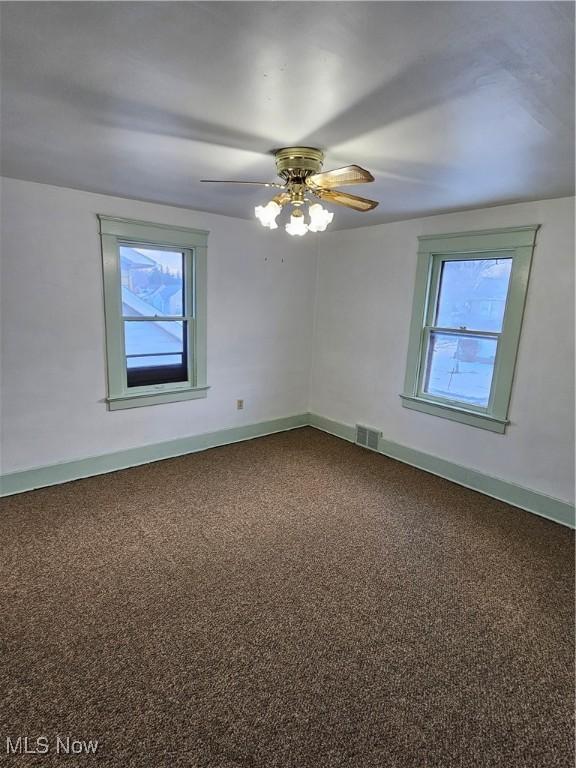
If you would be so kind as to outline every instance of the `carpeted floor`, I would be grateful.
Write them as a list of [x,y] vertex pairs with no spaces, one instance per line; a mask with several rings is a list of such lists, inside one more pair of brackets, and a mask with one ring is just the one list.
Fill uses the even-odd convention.
[[[307,428],[3,499],[0,520],[0,694],[0,763],[7,766],[145,768],[565,768],[573,765],[571,714],[573,707],[573,542],[570,530],[314,430]],[[5,737],[48,735],[50,752],[41,756],[5,755]],[[56,736],[99,740],[97,756],[66,757],[56,752]]]

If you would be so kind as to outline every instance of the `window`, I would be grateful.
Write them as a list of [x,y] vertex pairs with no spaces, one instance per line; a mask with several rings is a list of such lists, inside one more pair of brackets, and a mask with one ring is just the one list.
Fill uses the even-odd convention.
[[111,410],[206,397],[206,270],[207,232],[99,216],[103,259],[108,375],[108,405]]
[[537,226],[420,237],[416,283],[404,393],[400,396],[405,407],[501,433],[505,431],[529,274]]

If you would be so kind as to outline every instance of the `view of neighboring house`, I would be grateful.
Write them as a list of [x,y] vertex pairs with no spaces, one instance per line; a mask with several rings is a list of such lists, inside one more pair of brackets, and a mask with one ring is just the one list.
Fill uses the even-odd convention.
[[[125,340],[128,367],[148,367],[181,363],[184,352],[182,321],[155,319],[165,317],[180,317],[183,313],[183,253],[163,250],[137,249],[123,245],[120,249],[121,260],[122,310],[124,318]],[[139,320],[134,322],[133,318],[150,318],[150,321]]]

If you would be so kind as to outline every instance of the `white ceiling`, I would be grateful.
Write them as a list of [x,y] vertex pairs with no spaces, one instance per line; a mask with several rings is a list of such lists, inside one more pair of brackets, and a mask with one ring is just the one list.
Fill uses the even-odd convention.
[[327,149],[326,169],[356,162],[374,172],[376,182],[348,190],[381,201],[376,211],[359,213],[336,207],[335,227],[361,226],[444,211],[573,194],[574,4],[559,2],[100,2],[2,2],[2,171],[11,177],[176,205],[244,218],[253,217],[253,207],[271,197],[265,188],[200,184],[199,178],[275,180],[272,149],[297,143]]

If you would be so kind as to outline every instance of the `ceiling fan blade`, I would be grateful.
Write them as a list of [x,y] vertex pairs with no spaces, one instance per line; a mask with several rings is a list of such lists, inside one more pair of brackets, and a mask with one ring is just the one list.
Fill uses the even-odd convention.
[[373,175],[368,171],[356,165],[352,165],[319,173],[309,176],[306,180],[306,184],[310,186],[319,186],[328,189],[350,184],[360,184],[374,181]]
[[279,184],[270,182],[252,181],[226,180],[200,179],[200,181],[204,183],[215,183],[238,184],[242,184],[261,185],[267,187],[280,188],[284,188],[284,185]]
[[373,209],[380,203],[372,200],[336,190],[326,190],[319,188],[312,190],[313,194],[323,200],[345,206],[355,210],[365,212]]

